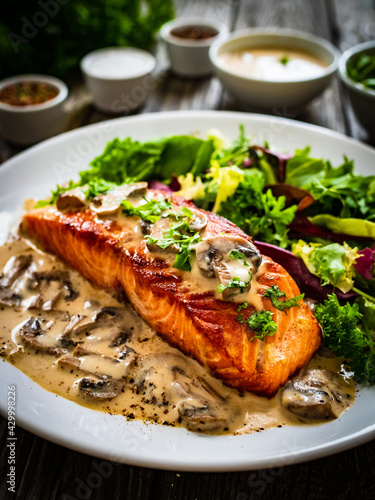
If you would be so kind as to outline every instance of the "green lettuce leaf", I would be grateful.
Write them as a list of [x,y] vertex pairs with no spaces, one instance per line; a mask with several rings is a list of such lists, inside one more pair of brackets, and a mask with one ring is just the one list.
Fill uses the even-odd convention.
[[204,140],[190,136],[180,135],[182,136],[173,136],[162,141],[164,147],[161,156],[155,163],[155,167],[152,173],[152,177],[161,180],[169,180],[174,175],[178,176],[190,172],[197,175],[206,170],[210,167],[210,161],[214,148],[212,140]]
[[375,222],[368,221],[368,220],[352,218],[341,218],[328,214],[321,214],[308,218],[311,222],[321,227],[327,228],[336,233],[350,234],[351,235],[361,237],[370,237],[375,239]]
[[214,207],[213,205],[212,211],[216,213],[220,210],[222,203],[235,193],[237,188],[244,178],[244,171],[235,166],[221,167],[216,161],[212,161],[210,172],[206,175],[211,181],[211,187],[216,184],[217,188],[217,192]]
[[311,273],[319,277],[322,285],[330,284],[335,287],[339,288],[342,292],[346,293],[353,288],[354,282],[355,270],[353,265],[358,255],[358,248],[352,248],[344,242],[343,246],[337,243],[328,244],[324,246],[319,243],[307,243],[302,240],[300,240],[292,245],[292,251],[296,256],[301,258]]
[[[222,201],[218,214],[230,220],[254,238],[284,247],[288,244],[287,234],[288,226],[293,220],[297,207],[293,206],[285,208],[285,196],[275,198],[269,188],[264,194],[263,190],[265,182],[262,172],[256,169],[243,170],[244,174],[243,180],[239,184],[233,195]],[[225,183],[221,189],[226,190]]]
[[310,158],[310,147],[306,147],[304,150],[295,150],[295,154],[287,163],[285,183],[291,184],[302,187],[311,182],[312,177],[316,181],[324,178],[325,172],[325,162],[321,159]]

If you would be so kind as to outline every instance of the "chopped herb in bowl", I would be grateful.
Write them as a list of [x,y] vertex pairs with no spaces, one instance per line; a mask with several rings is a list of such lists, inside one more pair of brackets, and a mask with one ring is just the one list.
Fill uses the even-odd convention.
[[346,68],[347,74],[348,77],[355,82],[360,83],[365,87],[375,90],[375,53],[360,52],[362,53],[357,54],[348,60]]
[[375,114],[375,39],[355,46],[350,48],[343,53],[339,62],[339,75],[348,92],[349,99],[355,115],[360,123],[367,131],[370,136],[375,136],[375,122],[374,118]]

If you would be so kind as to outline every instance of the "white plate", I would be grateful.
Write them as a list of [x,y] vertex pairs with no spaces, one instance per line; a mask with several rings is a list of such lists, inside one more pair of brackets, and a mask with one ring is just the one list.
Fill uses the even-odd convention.
[[[137,421],[127,422],[122,416],[111,416],[87,409],[44,390],[7,362],[0,362],[0,411],[5,416],[7,412],[7,388],[14,383],[17,387],[16,417],[18,425],[40,436],[67,447],[105,459],[136,465],[167,469],[197,471],[230,471],[282,466],[332,454],[365,442],[375,437],[375,389],[361,387],[354,406],[336,420],[319,426],[286,427],[243,436],[206,436],[179,429],[147,424]],[[245,124],[246,133],[255,136],[259,142],[266,140],[272,145],[287,151],[311,145],[313,154],[331,160],[336,165],[341,162],[343,153],[354,159],[357,171],[367,174],[374,173],[375,150],[360,143],[332,131],[298,122],[268,116],[240,113],[204,111],[179,111],[123,118],[93,125],[58,136],[28,150],[13,158],[0,168],[0,231],[6,235],[8,222],[19,214],[25,197],[44,197],[56,184],[73,177],[80,170],[87,168],[89,161],[103,150],[107,142],[117,136],[121,138],[129,136],[141,140],[156,138],[165,135],[188,133],[218,128],[231,139],[237,136],[239,123]]]

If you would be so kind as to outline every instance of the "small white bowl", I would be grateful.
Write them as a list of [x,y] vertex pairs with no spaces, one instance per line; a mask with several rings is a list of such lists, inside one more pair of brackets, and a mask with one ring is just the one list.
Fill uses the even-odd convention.
[[95,106],[101,111],[108,113],[120,114],[131,113],[143,105],[148,97],[149,92],[155,85],[151,74],[156,64],[155,58],[148,52],[141,49],[129,47],[110,47],[91,52],[83,58],[80,65],[86,84],[92,95]]
[[0,90],[8,85],[23,82],[39,82],[51,84],[59,90],[58,94],[52,99],[40,104],[33,104],[22,106],[11,105],[0,101],[0,129],[5,138],[10,141],[20,145],[31,145],[53,136],[63,131],[65,124],[65,117],[64,104],[68,94],[68,88],[62,81],[56,78],[44,75],[34,74],[26,74],[7,78],[0,82]]
[[346,86],[351,104],[354,112],[358,120],[361,124],[369,133],[371,135],[375,137],[375,90],[365,87],[360,83],[355,82],[348,77],[346,71],[348,62],[362,52],[365,52],[375,56],[375,40],[363,43],[350,48],[343,53],[339,62],[339,71],[340,77]]
[[[160,36],[166,45],[171,65],[171,69],[177,76],[191,78],[199,78],[209,76],[212,72],[212,67],[209,58],[209,49],[214,42],[222,39],[228,34],[228,27],[221,23],[198,17],[183,17],[171,21],[163,25],[160,31]],[[217,34],[208,38],[202,39],[192,39],[177,37],[171,33],[175,28],[195,26],[202,28],[207,28],[215,30]]]
[[[239,101],[242,108],[246,109],[284,113],[292,111],[298,111],[310,101],[323,92],[330,82],[337,69],[340,53],[332,44],[324,39],[308,33],[296,30],[275,28],[254,28],[235,32],[225,39],[215,42],[210,49],[210,58],[216,72],[224,87]],[[326,61],[327,66],[317,75],[302,79],[292,79],[285,81],[267,80],[248,76],[232,68],[223,60],[222,55],[229,52],[242,50],[251,47],[255,48],[278,47],[306,51]]]

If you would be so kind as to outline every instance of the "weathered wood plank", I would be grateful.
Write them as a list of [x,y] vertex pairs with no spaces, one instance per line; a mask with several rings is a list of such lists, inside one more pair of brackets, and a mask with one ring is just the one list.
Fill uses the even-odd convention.
[[[373,0],[362,0],[358,1],[350,0],[330,0],[337,17],[337,25],[339,29],[339,35],[338,42],[340,50],[343,51],[353,46],[363,42],[375,39],[375,5]],[[343,95],[343,108],[346,120],[349,125],[349,134],[362,141],[375,145],[375,137],[371,138],[367,135],[366,131],[359,125],[351,109],[350,104],[344,90]]]

